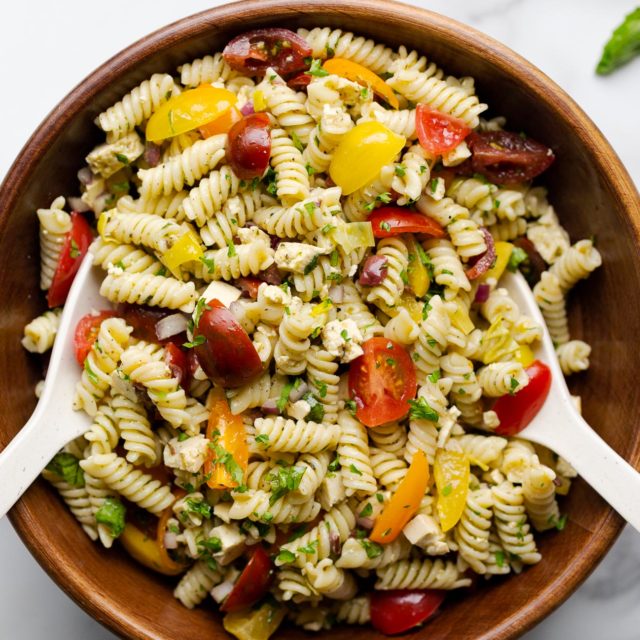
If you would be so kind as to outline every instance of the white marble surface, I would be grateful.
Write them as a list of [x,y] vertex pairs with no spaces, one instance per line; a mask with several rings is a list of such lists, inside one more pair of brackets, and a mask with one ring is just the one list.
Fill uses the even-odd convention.
[[[121,48],[149,32],[183,16],[222,3],[209,0],[112,0],[107,4],[93,5],[84,1],[15,0],[0,3],[0,77],[4,87],[0,101],[0,121],[3,125],[0,149],[0,176],[4,175],[18,151],[49,110],[85,75]],[[635,113],[640,100],[640,59],[606,80],[592,74],[601,46],[617,23],[637,4],[635,0],[416,0],[412,3],[438,11],[469,24],[497,38],[532,61],[571,94],[605,133],[636,181],[640,185],[640,138]],[[632,640],[640,637],[640,535],[627,528],[614,548],[590,578],[561,608],[526,636],[527,640],[567,639],[594,640]],[[7,518],[0,521],[0,639],[29,640],[45,637],[51,640],[106,640],[114,637],[86,615],[58,589],[33,560],[11,528]]]

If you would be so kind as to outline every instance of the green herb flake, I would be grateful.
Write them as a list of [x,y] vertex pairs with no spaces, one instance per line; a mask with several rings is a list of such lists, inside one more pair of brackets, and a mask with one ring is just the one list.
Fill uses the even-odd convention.
[[504,551],[500,550],[499,550],[494,553],[496,565],[501,568],[505,565],[505,556]]
[[280,564],[286,564],[294,562],[296,559],[296,555],[290,551],[283,548],[276,557],[276,561]]
[[319,542],[316,538],[316,540],[311,541],[311,542],[305,546],[298,547],[297,551],[300,553],[303,553],[307,555],[312,555],[316,553]]
[[94,386],[98,386],[99,382],[99,379],[97,375],[91,368],[88,357],[86,358],[83,365],[85,373],[86,373],[89,380]]
[[293,131],[291,131],[291,139],[294,145],[300,152],[304,152],[304,147],[300,139],[297,134]]
[[227,254],[229,258],[237,256],[237,253],[236,248],[232,241],[228,241],[227,244],[228,248],[228,252]]
[[433,178],[430,182],[430,190],[432,194],[436,193],[438,186],[439,182],[438,178]]
[[406,171],[405,167],[401,164],[396,164],[395,167],[394,172],[396,176],[400,177],[404,177],[406,173]]
[[451,494],[452,490],[452,487],[450,483],[443,488],[441,495],[445,497]]
[[183,343],[183,347],[190,349],[196,347],[205,343],[207,338],[201,334],[194,336],[192,341],[187,342]]
[[368,502],[365,506],[360,512],[360,517],[367,517],[373,514],[373,508],[372,504]]
[[516,389],[520,386],[520,384],[516,378],[512,376],[510,380],[510,389],[509,393],[512,395],[514,394]]
[[357,408],[357,406],[355,400],[351,399],[344,401],[345,408],[350,411],[353,415],[355,415]]
[[114,155],[118,162],[122,163],[123,165],[127,166],[131,163],[130,162],[127,156],[123,154],[116,152]]
[[111,497],[107,497],[95,514],[96,523],[103,524],[109,529],[110,534],[113,538],[117,538],[124,531],[125,523],[126,508],[118,499]]
[[363,539],[359,541],[365,550],[368,558],[370,559],[374,559],[382,555],[383,551],[383,547],[380,545],[367,539]]
[[222,464],[236,485],[243,485],[244,474],[242,469],[234,458],[231,453],[227,452],[221,445],[215,445],[216,460],[214,460],[214,464]]
[[75,240],[71,238],[70,247],[70,257],[74,260],[80,256],[80,250]]
[[206,267],[209,274],[213,274],[215,270],[215,263],[213,258],[207,258],[206,255],[203,255],[199,257],[199,259],[205,266]]
[[306,469],[305,467],[287,466],[281,466],[270,473],[266,478],[271,486],[272,492],[269,501],[270,507],[289,492],[297,490],[299,486]]
[[255,437],[255,442],[256,442],[260,444],[266,448],[268,448],[269,444],[269,435],[267,434],[260,434]]
[[325,410],[324,406],[310,391],[304,394],[302,399],[306,401],[310,406],[310,410],[305,418],[306,420],[318,423],[322,423],[325,415]]
[[202,516],[204,518],[210,518],[212,514],[212,510],[210,505],[205,502],[199,501],[192,499],[187,499],[185,502],[186,508],[188,512],[195,513]]
[[315,255],[310,261],[304,268],[304,272],[303,270],[304,275],[308,275],[317,266],[319,257],[318,255]]
[[322,61],[319,59],[314,59],[311,61],[310,68],[304,73],[306,73],[315,77],[325,77],[329,75],[329,74],[326,70],[322,68]]
[[418,420],[422,419],[431,421],[437,424],[439,419],[439,415],[428,403],[424,397],[421,397],[417,400],[410,400],[409,403],[411,408],[409,413],[410,419],[414,419]]
[[363,475],[361,471],[352,463],[351,465],[350,463],[349,469],[351,472],[359,476],[361,476]]
[[380,504],[384,503],[384,498],[383,494],[379,493],[376,493],[376,498]]
[[328,466],[328,470],[332,472],[335,472],[339,470],[341,466],[340,463],[338,455],[336,453],[336,456],[331,462]]
[[512,251],[509,258],[507,265],[507,269],[512,272],[516,272],[521,264],[528,260],[528,255],[522,248],[518,247],[513,247]]
[[290,394],[294,387],[294,381],[288,381],[284,386],[281,391],[279,398],[276,402],[276,406],[281,414],[283,412],[288,402]]
[[440,369],[437,369],[427,376],[429,381],[433,383],[436,383],[442,376]]

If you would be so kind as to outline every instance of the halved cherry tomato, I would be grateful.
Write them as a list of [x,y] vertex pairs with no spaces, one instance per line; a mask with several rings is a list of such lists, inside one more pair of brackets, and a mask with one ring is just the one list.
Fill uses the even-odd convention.
[[471,130],[463,121],[452,116],[431,108],[425,104],[419,104],[416,108],[416,130],[420,144],[431,156],[441,155],[455,148],[470,134]]
[[[208,453],[204,466],[204,472],[208,478],[207,483],[210,488],[217,489],[232,488],[241,484],[240,478],[234,478],[232,472],[238,470],[245,474],[247,469],[249,452],[246,440],[246,432],[241,416],[232,414],[225,396],[220,388],[216,388],[211,391],[207,401],[207,407],[210,411],[206,432],[206,436],[214,446]],[[217,462],[217,458],[228,454],[232,457],[224,462]],[[223,451],[216,452],[215,447],[220,447]]]
[[312,76],[308,73],[303,72],[295,76],[287,81],[287,85],[291,88],[297,91],[305,90],[308,86],[312,80]]
[[53,308],[64,304],[76,274],[93,238],[91,229],[85,218],[80,213],[73,211],[71,215],[71,228],[65,237],[62,249],[47,296],[48,308]]
[[197,88],[188,90],[174,96],[165,103],[159,106],[149,119],[146,128],[146,140],[151,141],[157,141],[169,138],[198,128],[217,119],[237,103],[237,96],[229,90],[208,85],[201,85]]
[[206,375],[226,388],[238,387],[249,382],[259,375],[263,369],[261,360],[248,335],[229,310],[217,298],[208,302],[199,319],[198,324],[194,331],[194,341],[202,340],[197,336],[203,336],[204,341],[195,347],[197,357]]
[[156,325],[158,321],[174,313],[166,310],[161,310],[142,305],[124,303],[117,306],[117,314],[123,317],[126,321],[133,329],[132,334],[135,338],[155,343],[161,343],[156,334]]
[[337,75],[367,87],[371,88],[376,95],[386,101],[389,105],[395,109],[399,109],[399,104],[398,100],[390,86],[383,81],[380,77],[366,67],[345,58],[334,57],[329,59],[324,62],[323,67],[328,73]]
[[309,65],[305,59],[312,55],[312,50],[308,43],[294,32],[283,28],[264,28],[243,33],[231,40],[226,46],[223,52],[224,59],[233,69],[252,75],[263,75],[270,66],[280,75],[285,76],[307,69]]
[[164,360],[171,371],[172,375],[185,390],[188,390],[190,379],[189,365],[187,355],[173,342],[168,342],[164,348]]
[[77,362],[82,366],[88,354],[98,335],[100,324],[107,318],[115,316],[115,312],[111,311],[102,311],[97,314],[88,314],[82,317],[77,324],[74,335],[74,351]]
[[274,566],[269,556],[261,546],[257,545],[253,554],[247,565],[239,577],[232,590],[219,608],[224,612],[231,612],[250,607],[262,598],[268,591],[273,578]]
[[226,133],[238,122],[243,118],[242,114],[234,105],[214,120],[206,124],[200,126],[198,129],[202,137],[206,139],[207,138],[217,134]]
[[515,435],[524,429],[541,409],[549,392],[551,384],[551,372],[548,366],[537,359],[525,370],[530,380],[527,385],[513,395],[501,396],[492,407],[501,421],[495,432],[497,435],[511,436]]
[[374,628],[387,635],[392,635],[404,632],[427,620],[436,612],[445,598],[446,592],[437,590],[375,590],[370,595],[371,622]]
[[269,128],[270,122],[267,113],[256,113],[245,117],[234,125],[228,133],[227,159],[237,176],[242,179],[249,179],[262,176],[268,166],[271,149],[271,138]]
[[342,188],[343,195],[347,195],[368,184],[374,180],[384,165],[391,163],[403,147],[406,140],[378,122],[372,121],[358,124],[345,134],[334,152],[329,169],[330,176],[334,183]]
[[241,277],[234,281],[235,286],[236,286],[242,290],[243,294],[245,294],[250,298],[255,300],[257,298],[259,286],[264,282],[258,278],[248,277]]
[[263,603],[259,608],[228,613],[223,618],[224,629],[230,634],[239,640],[268,640],[277,630],[286,615],[286,608],[274,600],[270,600]]
[[503,131],[486,131],[484,132],[474,132],[468,136],[468,145],[472,153],[470,164],[472,170],[485,176],[492,182],[509,185],[529,181],[547,169],[553,162],[555,158],[553,151],[544,145],[532,139],[513,132]]
[[483,234],[486,246],[485,252],[479,256],[475,257],[471,263],[470,261],[471,266],[465,272],[468,279],[473,280],[481,276],[490,270],[494,265],[497,257],[493,237],[487,228],[480,226],[480,230]]
[[372,427],[403,418],[408,413],[410,406],[408,401],[414,397],[417,389],[415,368],[410,357],[404,348],[397,343],[382,337],[374,337],[361,344],[365,353],[351,363],[349,373],[349,387],[350,395],[356,402],[356,416],[364,425]]
[[412,459],[411,464],[407,473],[375,522],[370,538],[374,542],[385,544],[389,543],[396,539],[404,527],[411,519],[419,507],[428,485],[429,477],[428,461],[423,450],[417,450]]
[[468,457],[462,452],[441,449],[437,451],[434,463],[434,477],[438,493],[437,510],[443,532],[450,530],[457,524],[465,508],[469,486],[470,466]]
[[410,211],[404,208],[393,206],[385,206],[373,211],[367,219],[372,225],[374,236],[378,238],[388,237],[405,233],[420,233],[425,234],[431,237],[440,238],[445,237],[446,233],[442,226],[434,220],[420,213]]

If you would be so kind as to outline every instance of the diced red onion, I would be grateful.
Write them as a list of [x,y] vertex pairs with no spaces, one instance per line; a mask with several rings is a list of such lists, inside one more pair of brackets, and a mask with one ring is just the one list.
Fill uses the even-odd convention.
[[291,390],[289,397],[289,402],[295,402],[302,398],[302,396],[306,393],[309,388],[307,382],[302,382],[298,387]]
[[380,284],[386,276],[388,270],[386,257],[377,255],[373,255],[368,257],[365,262],[359,278],[359,284],[366,286],[372,286]]
[[86,212],[91,210],[91,207],[84,201],[80,198],[76,197],[69,197],[67,200],[72,210],[81,213]]
[[86,186],[87,185],[91,184],[91,183],[95,177],[91,170],[87,167],[83,167],[83,168],[79,170],[77,176],[80,183]]
[[483,303],[487,301],[491,290],[490,284],[483,283],[478,285],[475,296],[474,301],[476,303]]
[[344,285],[334,285],[328,290],[329,297],[333,303],[339,304],[344,302]]
[[177,534],[173,532],[167,531],[164,536],[164,545],[165,549],[176,549],[178,545],[177,542]]
[[275,399],[269,399],[261,407],[261,409],[265,414],[274,415],[280,414]]
[[277,249],[279,245],[283,240],[280,238],[276,236],[272,235],[270,235],[270,244],[272,249]]
[[156,334],[159,340],[164,340],[172,336],[183,332],[187,330],[187,319],[185,315],[180,313],[176,313],[163,318],[156,323],[155,328]]
[[492,236],[488,229],[484,227],[480,227],[484,237],[487,249],[484,253],[480,255],[466,271],[466,275],[469,280],[474,280],[482,275],[492,267],[496,258],[495,244]]
[[147,143],[145,149],[143,156],[144,159],[149,166],[150,167],[156,167],[160,163],[161,159],[161,148],[153,143]]
[[212,588],[210,593],[213,598],[217,603],[220,603],[230,594],[234,587],[234,580],[227,580]]
[[247,101],[240,109],[241,113],[245,116],[251,115],[255,113],[254,106],[252,102],[253,101]]

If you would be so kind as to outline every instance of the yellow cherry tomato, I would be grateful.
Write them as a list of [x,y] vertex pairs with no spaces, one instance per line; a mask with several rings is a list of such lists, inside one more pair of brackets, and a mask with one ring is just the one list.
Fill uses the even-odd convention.
[[416,297],[421,298],[425,295],[429,288],[430,284],[430,280],[428,272],[420,257],[418,244],[412,236],[407,236],[406,243],[409,250],[409,264],[407,270],[408,283]]
[[385,544],[392,542],[399,534],[416,512],[426,491],[429,479],[429,471],[428,462],[424,451],[418,450],[414,455],[407,473],[380,515],[376,520],[370,539],[375,542]]
[[242,113],[235,107],[231,107],[220,116],[213,121],[199,127],[199,131],[201,135],[205,139],[212,136],[228,132],[233,126],[243,118]]
[[361,123],[357,125],[344,135],[333,156],[329,170],[330,175],[334,183],[342,188],[343,195],[347,195],[368,184],[374,180],[383,166],[391,162],[405,145],[405,138],[396,134],[380,123],[373,121]]
[[496,258],[493,266],[478,279],[481,281],[486,281],[490,278],[500,279],[506,268],[513,249],[513,244],[508,242],[500,241],[495,243]]
[[522,364],[524,368],[528,367],[532,364],[535,359],[535,357],[531,349],[528,345],[524,344],[520,344],[517,349],[514,353],[514,360]]
[[202,85],[196,88],[186,91],[173,97],[158,108],[148,121],[146,129],[146,138],[150,141],[157,141],[172,137],[195,129],[218,118],[226,111],[236,104],[237,100],[236,95],[226,89],[218,88],[208,85]]
[[266,602],[257,610],[246,609],[226,614],[223,619],[223,625],[226,631],[234,636],[239,640],[268,640],[279,627],[285,615],[285,609],[276,603]]
[[459,520],[465,508],[469,485],[470,467],[469,460],[463,452],[440,450],[436,454],[434,465],[434,476],[438,494],[437,509],[442,529],[445,532],[453,528]]
[[267,105],[264,96],[264,92],[261,90],[254,90],[252,97],[253,106],[255,112],[265,111],[267,109]]
[[371,88],[373,92],[386,101],[389,105],[395,109],[399,109],[399,102],[393,91],[380,77],[364,66],[343,58],[335,57],[325,61],[323,67],[328,73],[335,74],[362,85]]
[[188,231],[178,239],[161,257],[162,262],[171,272],[176,278],[181,279],[180,266],[186,262],[197,261],[204,254],[200,243],[193,231]]

